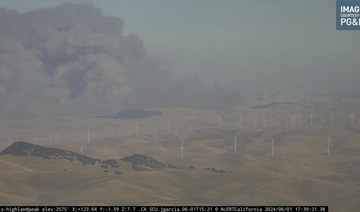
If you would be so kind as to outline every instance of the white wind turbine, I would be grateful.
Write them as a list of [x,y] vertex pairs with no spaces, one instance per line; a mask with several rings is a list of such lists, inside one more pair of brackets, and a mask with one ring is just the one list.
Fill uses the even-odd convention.
[[320,124],[321,130],[323,128],[323,124],[324,122],[322,114],[320,117],[321,125]]
[[296,128],[295,127],[296,117],[295,113],[291,118],[292,123],[291,128],[292,129]]
[[34,143],[37,144],[38,140],[37,133],[35,133],[35,139]]
[[218,128],[221,128],[222,124],[222,119],[221,115],[218,115]]
[[255,114],[254,121],[254,128],[257,129],[257,114]]
[[272,138],[271,143],[272,157],[274,156],[274,138]]
[[169,119],[168,124],[168,133],[171,134],[172,128],[171,130],[172,126],[172,121],[173,120]]
[[49,145],[51,146],[53,141],[53,137],[51,136],[49,136]]
[[234,141],[234,152],[237,152],[237,138],[239,135],[239,133],[235,136]]
[[301,126],[302,114],[299,112],[296,116],[297,120],[297,124],[295,123],[297,128],[300,128]]
[[88,126],[87,135],[87,142],[90,143],[90,128]]
[[161,121],[159,124],[159,128],[160,134],[162,131],[162,127],[163,123]]
[[138,121],[136,121],[135,126],[135,135],[138,136]]
[[286,121],[285,132],[289,131],[288,130],[288,114],[286,117],[286,120],[285,123]]
[[240,114],[239,117],[239,121],[237,125],[237,128],[240,129],[242,128],[242,114]]
[[59,142],[60,132],[57,132],[56,137],[56,142],[58,145]]
[[330,127],[334,126],[333,125],[334,117],[334,113],[331,113],[329,114],[330,118],[329,116],[330,123]]
[[183,158],[184,154],[184,147],[183,146],[184,142],[184,138],[182,138],[181,141],[181,147],[180,145],[181,151],[181,158]]
[[330,145],[331,135],[329,135],[327,142],[327,154],[329,157],[330,153]]
[[350,129],[352,127],[354,127],[355,121],[355,110],[354,112],[350,112],[349,115],[349,125]]
[[83,152],[83,147],[82,145],[79,151],[79,155],[80,153],[82,156]]
[[266,124],[269,120],[270,119],[266,119],[264,115],[263,118],[263,127],[264,131],[266,128]]
[[188,135],[189,137],[192,131],[192,129],[191,125],[189,125],[188,130]]

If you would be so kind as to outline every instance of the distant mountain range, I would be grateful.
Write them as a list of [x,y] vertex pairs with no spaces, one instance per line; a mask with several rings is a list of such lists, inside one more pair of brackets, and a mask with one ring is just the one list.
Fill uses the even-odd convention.
[[120,113],[104,116],[96,117],[99,118],[104,118],[121,119],[128,120],[137,119],[141,119],[153,116],[161,115],[162,113],[158,111],[146,111],[143,109],[132,109],[130,110],[124,111]]

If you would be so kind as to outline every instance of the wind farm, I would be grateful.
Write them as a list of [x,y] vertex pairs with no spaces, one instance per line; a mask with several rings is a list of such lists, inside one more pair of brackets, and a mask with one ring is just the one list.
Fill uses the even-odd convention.
[[[120,163],[117,169],[103,169],[101,165],[85,166],[75,161],[64,160],[51,156],[46,160],[33,156],[19,156],[8,154],[0,154],[0,167],[11,171],[1,173],[2,185],[2,204],[69,204],[88,204],[96,199],[96,204],[107,205],[125,204],[146,205],[150,204],[171,205],[194,204],[257,204],[276,205],[280,204],[301,205],[329,205],[335,211],[345,207],[349,211],[359,197],[359,152],[360,127],[356,121],[349,127],[348,105],[329,105],[318,103],[299,102],[292,104],[281,103],[257,109],[242,107],[221,111],[221,128],[219,124],[219,111],[181,108],[152,108],[148,110],[158,111],[160,115],[132,120],[97,117],[68,117],[44,120],[0,121],[1,149],[5,150],[20,142],[9,145],[8,138],[16,132],[23,141],[47,148],[65,149],[83,156],[106,161],[141,154],[177,168],[160,170],[154,169],[131,168],[128,164]],[[286,129],[284,118],[294,111],[308,115],[313,110],[314,121],[305,120],[303,125]],[[25,193],[33,190],[34,196],[28,198],[17,193],[10,196],[5,191],[10,189],[16,180],[9,177],[15,174],[26,183],[17,185],[16,189]],[[257,115],[267,113],[266,127],[255,128],[254,120]],[[331,123],[325,119],[321,122],[322,112],[336,110],[336,120]],[[48,143],[46,138],[61,131],[62,141]],[[129,129],[129,135],[107,134],[111,129]],[[160,128],[161,123],[170,123],[171,119],[171,130]],[[345,197],[339,201],[329,190]],[[55,182],[60,176],[64,177],[61,187]],[[242,114],[242,128],[239,128],[239,113]],[[37,181],[35,187],[34,175],[46,181]],[[37,131],[37,145],[34,140],[34,131]],[[15,122],[19,129],[11,129]],[[52,195],[45,197],[50,191]],[[283,195],[276,195],[279,191]]]
[[222,206],[328,206],[331,212],[359,211],[360,205],[360,81],[358,52],[360,45],[358,33],[337,27],[334,16],[339,5],[329,1],[208,1],[204,0],[192,1],[42,1],[0,1],[0,206],[97,206],[211,205]]

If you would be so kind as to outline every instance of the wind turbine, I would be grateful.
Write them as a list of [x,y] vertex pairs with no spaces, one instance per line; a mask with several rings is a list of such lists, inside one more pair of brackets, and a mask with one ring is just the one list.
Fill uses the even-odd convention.
[[296,115],[294,114],[291,119],[292,123],[291,128],[294,129],[295,127]]
[[49,136],[49,144],[51,147],[53,138],[52,136]]
[[264,117],[266,116],[263,116],[263,127],[264,131],[266,128],[266,124],[269,120]]
[[136,121],[135,126],[135,135],[138,136],[138,121]]
[[160,134],[162,131],[162,124],[164,123],[160,122],[159,124],[159,128]]
[[288,129],[288,114],[286,117],[286,123],[285,130],[287,133]]
[[299,128],[301,127],[302,114],[300,113],[299,112],[296,116],[297,120],[297,125],[295,121],[295,123],[298,129]]
[[272,156],[273,158],[274,154],[274,139],[272,138],[271,142]]
[[322,115],[320,116],[321,126],[320,124],[322,130],[323,126],[324,121]]
[[218,128],[221,128],[222,124],[222,120],[220,119],[222,119],[221,115],[218,115]]
[[329,120],[330,118],[330,127],[334,126],[333,125],[334,115],[334,113],[330,113],[329,116],[330,116]]
[[310,125],[312,128],[313,124],[313,111],[312,109],[310,116]]
[[237,152],[237,138],[239,135],[239,133],[235,136],[234,141],[234,152]]
[[87,135],[87,142],[90,143],[90,130],[88,126]]
[[192,131],[192,129],[191,125],[189,125],[188,130],[188,135],[189,137]]
[[242,127],[242,114],[240,114],[239,117],[239,121],[237,125],[238,129],[241,129]]
[[350,128],[353,127],[354,127],[355,114],[355,110],[354,112],[350,112],[349,115],[349,124]]
[[59,141],[60,132],[57,132],[56,137],[56,142],[58,145]]
[[331,136],[330,134],[327,141],[328,148],[327,149],[327,153],[329,157],[330,154],[330,144]]
[[36,132],[35,135],[35,142],[33,143],[37,144],[38,139],[37,134]]
[[255,114],[254,123],[254,127],[256,130],[257,126],[257,114]]
[[121,128],[119,128],[118,131],[118,137],[122,136],[121,135]]
[[170,120],[169,118],[168,125],[168,133],[171,134],[172,122],[171,118]]
[[79,152],[82,156],[83,152],[83,146],[82,145]]
[[184,152],[183,144],[184,142],[184,138],[182,138],[181,143],[181,147],[180,145],[181,151],[181,158],[183,158]]

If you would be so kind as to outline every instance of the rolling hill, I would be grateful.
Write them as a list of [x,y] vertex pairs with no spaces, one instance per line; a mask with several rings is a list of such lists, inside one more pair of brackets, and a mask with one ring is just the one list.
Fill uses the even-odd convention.
[[[360,197],[360,133],[358,125],[350,128],[347,124],[349,106],[340,104],[328,105],[304,102],[291,104],[273,104],[257,108],[237,108],[221,111],[199,110],[180,108],[157,108],[152,110],[161,111],[161,115],[138,119],[139,135],[134,135],[135,120],[122,120],[110,118],[78,117],[68,117],[51,120],[0,121],[2,135],[16,126],[24,131],[17,137],[24,138],[30,134],[38,133],[37,145],[33,140],[32,136],[28,136],[30,142],[15,142],[6,147],[7,139],[2,142],[4,148],[0,155],[0,185],[0,204],[5,205],[129,205],[303,205],[329,205],[331,211],[354,211],[359,207]],[[285,130],[286,117],[296,115],[296,125]],[[335,125],[331,127],[325,115],[336,110]],[[61,131],[60,142],[54,142],[49,135],[53,135]],[[184,158],[180,157],[180,139],[184,139]],[[308,113],[314,111],[314,124],[310,127]],[[90,143],[86,139],[86,128],[90,128]],[[271,156],[271,142],[274,138],[274,157]],[[242,114],[242,128],[238,128],[239,114]],[[325,120],[321,129],[319,120],[322,113]],[[234,152],[234,139],[237,135],[237,152]],[[270,121],[263,127],[263,115]],[[222,119],[221,126],[217,125],[219,114]],[[257,117],[258,125],[254,127],[254,117]],[[329,157],[327,142],[330,134]],[[76,153],[83,146],[83,154]]]

